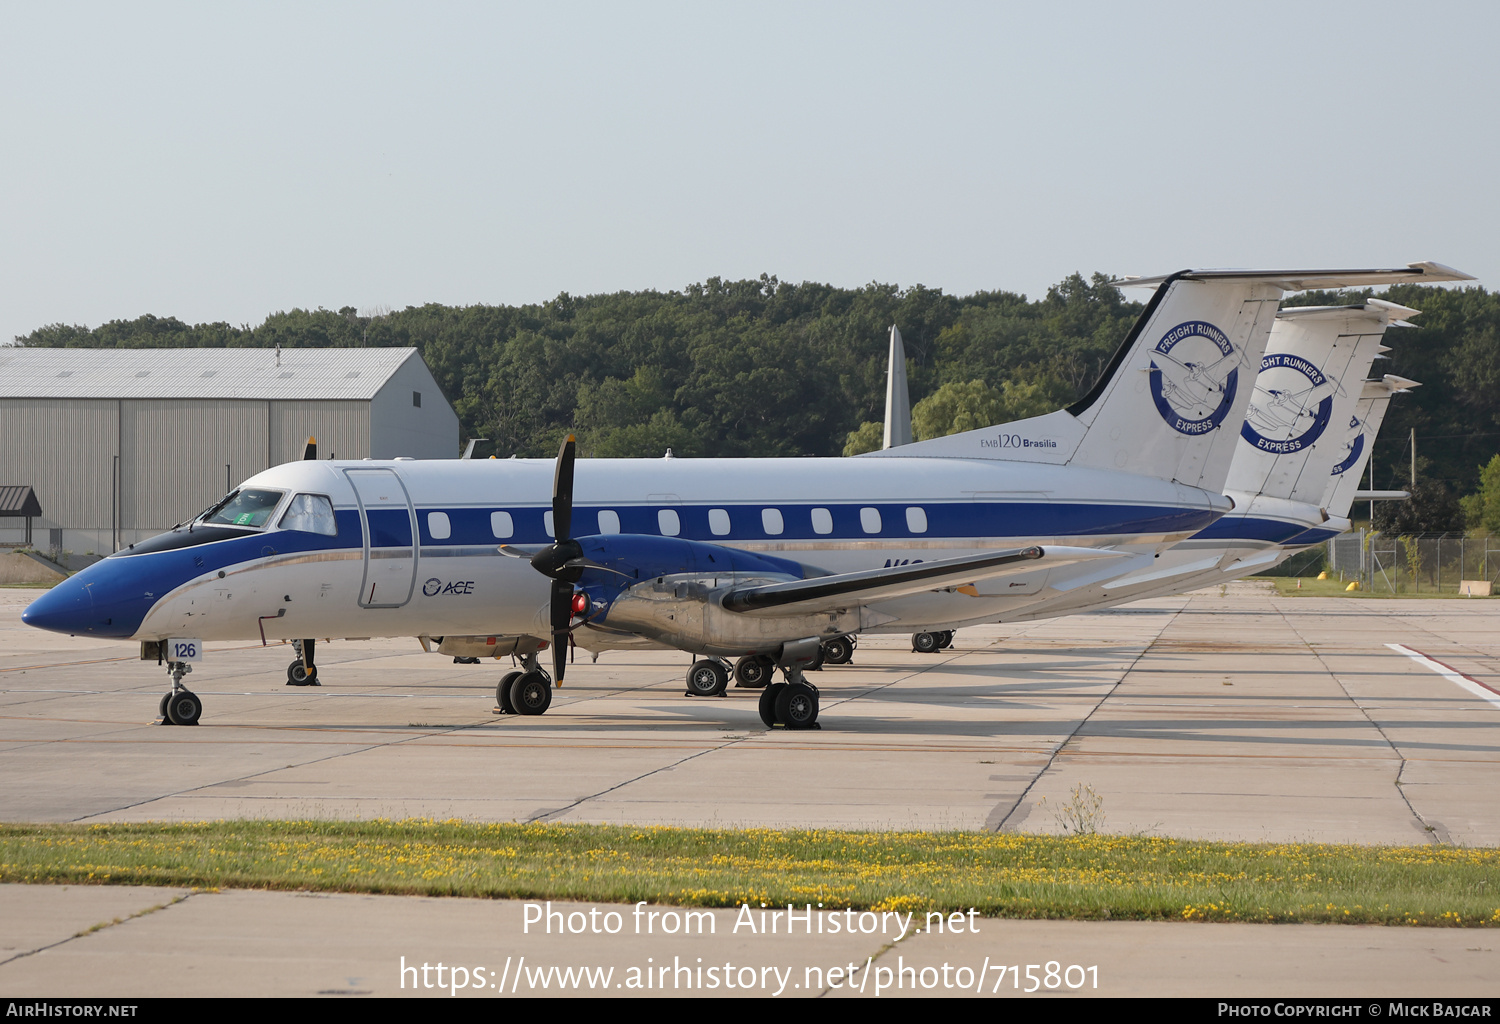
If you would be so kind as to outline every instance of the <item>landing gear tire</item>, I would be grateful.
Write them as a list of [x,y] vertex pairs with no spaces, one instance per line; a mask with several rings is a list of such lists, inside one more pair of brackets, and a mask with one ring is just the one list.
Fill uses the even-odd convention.
[[550,706],[552,695],[551,679],[542,671],[530,671],[522,674],[511,683],[510,700],[516,714],[527,716],[535,716],[544,714]]
[[760,696],[758,709],[760,717],[767,728],[772,728],[777,724],[776,705],[782,691],[787,690],[787,684],[779,683],[774,683],[765,687]]
[[511,698],[511,685],[525,673],[518,671],[513,671],[504,675],[498,684],[496,690],[496,700],[502,714],[515,714],[516,710]]
[[759,689],[766,686],[772,678],[775,667],[774,661],[762,655],[748,655],[738,660],[734,672],[737,686],[741,688]]
[[687,673],[687,695],[707,697],[722,696],[727,688],[729,674],[724,665],[716,661],[705,659],[694,662]]
[[309,670],[300,659],[289,663],[287,670],[287,685],[294,686],[318,686],[316,667]]
[[190,691],[179,690],[168,695],[166,702],[166,717],[175,725],[196,725],[201,717],[202,705],[198,697]]
[[159,716],[163,725],[168,725],[173,724],[168,714],[168,705],[172,696],[172,692],[168,692],[162,696],[159,705]]
[[790,730],[801,730],[815,727],[819,709],[817,690],[809,684],[801,682],[793,682],[782,687],[775,700],[775,718]]
[[833,638],[824,642],[822,646],[824,663],[832,665],[841,665],[849,663],[852,659],[854,648],[854,641],[852,637],[846,635]]
[[953,647],[954,634],[954,630],[944,630],[939,635],[940,649],[946,649]]
[[941,648],[941,633],[920,632],[913,635],[912,642],[914,652],[918,653],[929,654],[937,653]]

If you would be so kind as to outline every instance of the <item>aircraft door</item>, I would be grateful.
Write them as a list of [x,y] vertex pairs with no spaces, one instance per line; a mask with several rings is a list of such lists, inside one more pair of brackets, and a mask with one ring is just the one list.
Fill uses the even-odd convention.
[[416,526],[413,507],[404,485],[392,469],[346,469],[346,475],[355,490],[359,502],[364,541],[364,570],[358,605],[367,608],[394,608],[404,606],[411,598],[417,569]]

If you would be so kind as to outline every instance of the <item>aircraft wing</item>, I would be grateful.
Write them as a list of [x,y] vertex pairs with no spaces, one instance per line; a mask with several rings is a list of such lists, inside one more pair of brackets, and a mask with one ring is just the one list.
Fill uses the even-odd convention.
[[726,610],[749,613],[775,611],[813,612],[936,590],[1098,558],[1121,557],[1118,551],[1049,545],[995,551],[973,556],[965,556],[808,579],[734,588],[721,601]]

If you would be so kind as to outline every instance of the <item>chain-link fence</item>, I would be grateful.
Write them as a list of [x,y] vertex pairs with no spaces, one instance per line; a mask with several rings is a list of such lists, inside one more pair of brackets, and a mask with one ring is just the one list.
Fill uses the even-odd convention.
[[1343,580],[1359,580],[1362,588],[1405,594],[1459,592],[1462,581],[1500,581],[1500,538],[1474,538],[1459,534],[1392,536],[1363,530],[1333,538],[1327,544],[1326,556],[1329,570]]

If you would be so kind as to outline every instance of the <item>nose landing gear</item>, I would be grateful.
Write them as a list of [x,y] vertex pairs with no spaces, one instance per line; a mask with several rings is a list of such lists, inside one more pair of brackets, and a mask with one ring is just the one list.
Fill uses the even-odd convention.
[[191,665],[184,662],[168,662],[167,669],[173,688],[160,700],[159,709],[162,725],[197,725],[202,713],[202,704],[200,699],[182,685],[182,678],[193,670]]
[[315,639],[293,640],[292,645],[299,658],[289,664],[287,670],[287,686],[319,686],[316,667],[314,663]]

